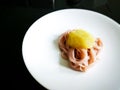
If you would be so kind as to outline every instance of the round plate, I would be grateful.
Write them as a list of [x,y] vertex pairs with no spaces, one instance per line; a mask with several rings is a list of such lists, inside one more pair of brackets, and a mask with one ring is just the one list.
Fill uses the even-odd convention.
[[[120,25],[113,20],[108,17],[93,11],[78,9],[65,9],[61,10],[55,11],[46,15],[42,17],[32,24],[25,35],[23,42],[22,48],[22,52],[25,64],[28,70],[35,79],[36,80],[42,85],[48,89],[53,90],[120,90],[120,53],[119,55],[120,47]],[[75,71],[70,68],[69,68],[67,60],[63,60],[61,57],[59,48],[58,47],[58,37],[63,33],[68,30],[72,30],[73,29],[83,29],[94,35],[96,37],[100,37],[104,45],[100,55],[100,59],[90,68],[85,72],[83,72]]]

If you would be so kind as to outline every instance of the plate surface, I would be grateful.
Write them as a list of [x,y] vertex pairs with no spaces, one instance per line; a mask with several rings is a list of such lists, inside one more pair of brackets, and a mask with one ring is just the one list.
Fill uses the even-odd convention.
[[[26,33],[24,38],[23,41],[22,48],[22,52],[25,64],[28,70],[35,79],[36,80],[42,85],[48,89],[53,90],[120,90],[120,39],[120,25],[113,20],[108,17],[98,13],[92,11],[79,9],[62,9],[64,10],[60,10],[52,12],[40,18],[35,22],[33,23]],[[67,61],[62,59],[60,55],[60,51],[58,47],[58,37],[63,33],[68,30],[72,30],[70,29],[83,29],[89,32],[95,36],[96,37],[100,37],[103,42],[104,45],[100,55],[100,59],[90,68],[85,72],[81,72],[75,71],[69,68]]]

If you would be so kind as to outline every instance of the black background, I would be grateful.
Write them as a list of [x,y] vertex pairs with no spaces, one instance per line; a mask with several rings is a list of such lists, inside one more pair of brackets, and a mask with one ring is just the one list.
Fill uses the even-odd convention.
[[[71,8],[71,6],[66,5],[68,4],[64,4],[63,0],[56,0],[55,7],[54,9],[51,0],[0,0],[0,42],[1,60],[0,58],[1,64],[1,74],[2,76],[1,81],[2,83],[0,89],[3,90],[6,88],[14,90],[38,90],[47,90],[36,81],[34,79],[28,71],[24,63],[22,56],[22,42],[25,34],[28,29],[37,19],[46,14],[59,9],[67,8]],[[107,0],[109,1],[105,4],[98,7],[92,8],[88,7],[90,8],[79,6],[72,6],[72,7],[76,8],[80,8],[92,10],[103,14],[113,19],[117,22],[120,23],[120,9],[119,4],[120,6],[120,0]]]

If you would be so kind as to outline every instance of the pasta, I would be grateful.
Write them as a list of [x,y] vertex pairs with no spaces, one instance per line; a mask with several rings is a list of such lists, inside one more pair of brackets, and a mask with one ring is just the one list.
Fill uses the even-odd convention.
[[63,58],[69,61],[69,64],[71,68],[78,71],[82,71],[82,72],[86,71],[89,65],[95,62],[98,55],[103,45],[102,40],[101,42],[100,38],[96,38],[94,43],[93,47],[85,49],[86,48],[76,48],[70,47],[67,43],[66,45],[66,41],[68,38],[68,34],[72,31],[68,31],[64,33],[59,37],[59,39],[58,44],[60,49],[62,58]]

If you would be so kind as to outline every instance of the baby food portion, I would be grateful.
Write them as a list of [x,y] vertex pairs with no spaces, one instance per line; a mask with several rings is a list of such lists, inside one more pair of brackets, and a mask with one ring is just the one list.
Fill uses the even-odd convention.
[[103,46],[103,44],[101,40],[99,39],[101,38],[95,38],[90,34],[87,32],[83,30],[80,30],[76,29],[78,30],[73,30],[65,32],[59,37],[59,41],[58,42],[61,53],[62,58],[66,59],[67,60],[68,60],[70,67],[75,70],[80,71],[84,71],[82,72],[86,71],[89,65],[95,62],[100,51]]
[[83,30],[74,30],[70,32],[69,31],[68,37],[67,41],[66,39],[68,45],[74,48],[87,48],[85,49],[92,47],[95,41],[94,37],[90,34],[87,32]]

